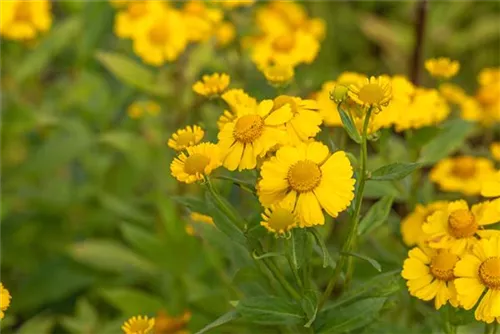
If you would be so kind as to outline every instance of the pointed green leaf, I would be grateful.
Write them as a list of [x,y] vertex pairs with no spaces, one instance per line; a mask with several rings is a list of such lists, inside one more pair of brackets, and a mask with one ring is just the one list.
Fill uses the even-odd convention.
[[391,196],[384,196],[378,201],[373,205],[370,208],[361,221],[358,228],[358,235],[362,235],[371,231],[383,224],[385,222],[386,222],[392,207],[392,205],[394,198]]
[[381,272],[382,270],[380,263],[374,259],[364,255],[358,253],[350,252],[341,252],[341,254],[342,254],[359,258],[360,259],[364,260],[370,263],[377,271]]
[[270,296],[261,296],[246,299],[239,302],[236,308],[237,312],[242,315],[243,318],[250,322],[261,324],[274,325],[290,325],[302,323],[304,319],[304,315],[300,305],[290,300],[278,297]]
[[357,144],[361,143],[361,137],[351,117],[348,112],[347,112],[341,107],[340,103],[337,107],[341,120],[343,124],[344,128],[351,139],[355,141]]
[[131,316],[141,314],[145,314],[154,315],[161,309],[164,307],[162,300],[158,297],[140,290],[125,288],[107,288],[107,289],[100,291],[100,295],[109,303],[117,309],[121,311],[126,316]]
[[410,174],[414,171],[423,165],[419,163],[394,163],[379,168],[371,173],[370,180],[380,181],[401,180]]
[[329,265],[333,267],[335,262],[333,260],[330,255],[327,247],[322,237],[317,230],[313,227],[314,228],[309,228],[308,231],[312,233],[318,245],[321,249],[323,256],[323,268],[325,268],[329,266]]
[[[217,228],[224,233],[233,241],[241,244],[246,245],[246,238],[240,229],[233,223],[229,217],[228,217],[217,207],[212,198],[210,192],[206,192],[206,204],[208,208],[211,217],[212,217]],[[226,205],[230,206],[230,204],[222,198],[219,198],[224,201]]]
[[231,310],[215,320],[211,323],[207,325],[197,332],[194,334],[202,334],[207,332],[217,327],[221,326],[234,320],[240,318],[240,316],[235,310]]

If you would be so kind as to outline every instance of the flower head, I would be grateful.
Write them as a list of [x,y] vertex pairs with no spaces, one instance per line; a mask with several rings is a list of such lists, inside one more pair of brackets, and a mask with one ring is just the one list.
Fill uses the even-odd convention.
[[170,315],[166,312],[164,310],[160,310],[157,315],[156,320],[155,318],[154,334],[188,334],[189,332],[185,329],[188,323],[191,318],[191,312],[187,311],[180,315],[175,317]]
[[214,170],[221,165],[220,158],[220,152],[217,145],[210,143],[202,143],[195,146],[186,147],[187,154],[183,152],[178,155],[172,162],[170,167],[172,175],[180,182],[191,183],[202,180]]
[[363,107],[375,108],[376,110],[380,110],[388,105],[392,98],[391,82],[387,78],[382,76],[376,77],[372,76],[356,83],[350,85],[348,94],[351,99]]
[[156,116],[160,112],[161,108],[159,104],[153,101],[134,101],[127,109],[127,113],[131,119],[136,119],[140,118],[144,116],[144,114],[148,114],[152,116]]
[[484,237],[496,233],[500,233],[493,230],[484,230],[484,226],[496,223],[500,221],[500,200],[480,203],[469,208],[468,204],[464,200],[459,200],[448,204],[445,208],[438,210],[427,219],[426,223],[423,224],[422,229],[429,237],[427,241],[429,247],[440,249],[449,249],[455,253],[460,254],[470,249],[473,244],[477,242],[478,237]]
[[215,73],[211,75],[204,75],[201,80],[196,82],[193,86],[193,91],[203,96],[208,97],[214,97],[219,95],[224,92],[229,85],[230,81],[230,77],[226,74],[222,73],[223,74]]
[[447,83],[442,83],[439,87],[439,91],[442,96],[451,103],[459,105],[460,104],[467,98],[467,96],[464,90],[460,87],[454,84],[446,82]]
[[498,84],[499,81],[500,83],[500,67],[496,67],[498,68],[486,68],[482,69],[478,76],[478,83],[482,86],[488,86],[492,84]]
[[278,87],[284,86],[292,80],[294,76],[294,71],[293,67],[287,64],[285,65],[274,64],[263,67],[262,71],[267,81],[272,85]]
[[438,210],[442,209],[447,207],[448,203],[444,201],[438,201],[425,205],[417,204],[414,211],[404,218],[401,223],[401,232],[404,243],[408,246],[423,245],[429,236],[422,230],[422,226],[432,214]]
[[451,191],[460,192],[467,195],[476,195],[480,193],[481,189],[481,181],[491,175],[495,170],[492,162],[488,159],[469,156],[459,156],[459,157],[443,159],[430,171],[430,180],[438,184],[441,190],[451,192]]
[[455,307],[459,306],[456,290],[454,284],[454,269],[457,263],[460,259],[459,255],[448,250],[436,250],[416,247],[409,251],[408,256],[403,265],[402,277],[406,279],[408,289],[411,295],[423,300],[428,301],[434,299],[434,305],[436,309],[439,309],[448,302]]
[[437,58],[430,59],[425,62],[425,68],[432,76],[440,78],[448,79],[456,75],[460,69],[460,65],[458,61],[453,61],[448,58],[443,57],[435,59]]
[[221,130],[224,126],[226,124],[233,121],[237,118],[238,110],[243,109],[254,108],[258,105],[256,99],[248,95],[244,90],[240,89],[230,89],[221,95],[223,100],[227,103],[231,110],[224,110],[223,114],[219,118],[217,122],[218,128]]
[[9,291],[5,288],[4,287],[2,283],[0,283],[0,319],[3,319],[4,317],[4,311],[6,311],[10,305],[11,300],[12,298]]
[[300,143],[297,147],[286,146],[279,149],[275,156],[264,162],[261,169],[261,179],[257,185],[259,200],[263,206],[268,207],[282,202],[293,203],[294,211],[299,218],[299,226],[303,227],[324,224],[323,208],[330,216],[336,218],[339,213],[347,208],[354,197],[354,180],[352,167],[349,160],[342,150],[330,155],[328,148],[323,144],[318,142]]
[[294,211],[294,207],[295,203],[289,200],[284,200],[284,201],[265,209],[262,218],[261,225],[269,231],[278,235],[284,235],[293,228],[298,226],[299,220],[297,215]]
[[207,5],[206,1],[198,0],[188,0],[190,1],[185,1],[182,10],[183,21],[186,23],[187,35],[189,41],[197,42],[206,41],[214,34],[217,26],[223,20],[223,12],[218,8],[214,8]]
[[216,26],[215,31],[216,45],[221,48],[226,46],[230,44],[235,38],[236,34],[236,30],[234,25],[230,22],[221,22]]
[[155,324],[155,318],[149,318],[146,316],[134,316],[125,322],[122,328],[125,334],[147,334],[151,332]]
[[257,107],[251,108],[241,108],[238,112],[237,117],[231,122],[226,124],[218,134],[219,146],[224,156],[223,163],[224,167],[230,170],[254,169],[257,164],[257,157],[264,157],[275,145],[284,143],[285,137],[285,129],[284,124],[290,120],[293,116],[291,108],[288,104],[284,105],[279,108],[274,108],[274,104],[272,100],[263,100]]
[[121,38],[132,38],[141,26],[154,14],[167,10],[167,7],[164,2],[154,1],[126,1],[118,7],[121,9],[116,15],[114,25],[114,30],[116,35]]
[[202,128],[196,125],[192,126],[188,126],[182,129],[177,130],[171,137],[168,141],[168,146],[177,151],[180,151],[188,147],[193,146],[197,144],[202,140],[204,136],[204,132]]
[[493,158],[494,159],[497,161],[500,161],[500,142],[495,142],[490,145],[490,151]]
[[35,38],[41,33],[48,31],[52,23],[51,5],[51,1],[45,0],[28,1],[22,0],[15,0],[11,1],[2,1],[1,6],[0,35],[7,39],[18,40],[31,40]]
[[500,171],[497,171],[497,172],[484,179],[481,184],[481,195],[485,197],[500,197]]

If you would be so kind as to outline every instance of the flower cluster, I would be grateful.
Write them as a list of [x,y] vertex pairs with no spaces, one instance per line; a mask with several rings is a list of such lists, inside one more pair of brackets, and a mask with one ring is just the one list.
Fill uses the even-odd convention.
[[2,1],[1,4],[0,36],[7,39],[24,41],[28,40],[32,40],[36,38],[41,34],[47,32],[50,28],[52,23],[51,2],[47,0],[25,1],[27,0],[11,0],[9,1]]

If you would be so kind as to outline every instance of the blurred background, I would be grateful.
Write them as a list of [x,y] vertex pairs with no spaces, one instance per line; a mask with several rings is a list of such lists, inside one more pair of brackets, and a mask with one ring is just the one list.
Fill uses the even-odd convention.
[[[49,31],[35,41],[23,42],[1,39],[1,280],[14,298],[1,323],[3,332],[36,333],[118,333],[125,318],[139,314],[157,315],[160,311],[175,317],[189,311],[192,315],[188,328],[194,332],[227,311],[235,297],[228,285],[235,284],[251,292],[257,278],[244,269],[249,257],[229,243],[226,237],[199,223],[186,231],[186,225],[193,225],[188,211],[176,202],[174,196],[197,193],[197,186],[180,186],[170,175],[169,166],[174,154],[165,143],[177,128],[197,123],[205,127],[211,140],[215,140],[216,120],[221,108],[196,96],[190,87],[202,74],[220,71],[231,75],[231,87],[241,87],[257,98],[271,96],[273,92],[246,53],[236,46],[220,50],[210,41],[190,46],[177,61],[158,68],[147,66],[132,51],[132,42],[115,37],[113,27],[116,10],[110,3],[102,1],[57,1],[52,3],[53,22]],[[310,16],[322,18],[326,24],[326,35],[317,58],[311,65],[301,65],[296,73],[297,92],[306,97],[318,90],[325,81],[335,79],[343,70],[370,74],[408,74],[415,45],[415,1],[396,2],[384,1],[303,2]],[[423,59],[444,56],[459,60],[462,66],[455,82],[472,94],[477,84],[476,76],[482,68],[500,65],[500,2],[478,1],[429,1],[423,46]],[[232,13],[231,18],[240,37],[253,32],[252,16],[259,3]],[[135,117],[128,108],[137,101],[155,101],[161,111]],[[125,56],[141,66],[128,68],[119,55]],[[422,71],[422,85],[433,86],[435,82]],[[222,332],[239,332],[227,325]],[[119,67],[132,71],[122,77]]]

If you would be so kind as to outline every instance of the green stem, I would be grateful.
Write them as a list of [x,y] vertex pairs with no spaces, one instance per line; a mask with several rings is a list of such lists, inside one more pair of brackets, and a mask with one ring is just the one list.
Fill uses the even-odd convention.
[[321,309],[329,298],[335,287],[338,279],[347,260],[348,262],[348,267],[347,272],[349,277],[346,277],[346,281],[350,281],[350,277],[353,271],[352,260],[349,260],[350,257],[346,254],[351,252],[356,240],[358,224],[359,224],[359,218],[361,210],[362,202],[367,173],[366,169],[367,159],[367,132],[370,119],[371,118],[372,108],[370,108],[366,114],[363,126],[360,159],[360,169],[359,182],[354,205],[354,213],[351,219],[350,229],[346,240],[343,245],[341,255],[334,272],[333,276],[329,282],[318,307],[318,311]]
[[207,188],[209,191],[218,208],[237,226],[244,231],[246,223],[236,214],[232,208],[228,206],[226,202],[222,199],[220,195],[211,182],[210,178],[207,175],[206,182]]
[[286,248],[285,252],[288,263],[291,270],[295,278],[297,286],[301,289],[302,293],[303,291],[303,284],[296,266],[294,265],[289,249],[290,249],[289,240],[285,238],[285,244]]

